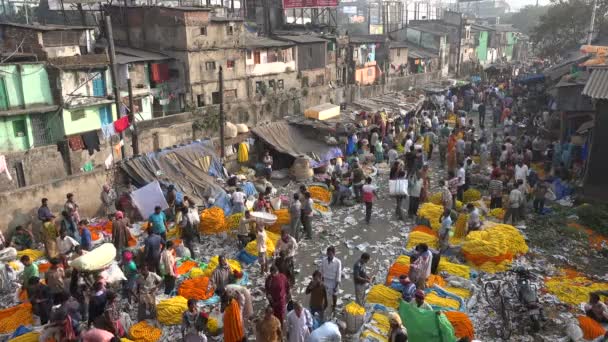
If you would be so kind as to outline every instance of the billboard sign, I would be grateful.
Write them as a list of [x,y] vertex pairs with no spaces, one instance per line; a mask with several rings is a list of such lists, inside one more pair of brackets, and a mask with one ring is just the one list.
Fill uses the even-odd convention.
[[338,6],[338,0],[283,0],[283,9],[303,8],[336,7]]
[[346,6],[342,7],[342,12],[346,14],[351,14],[356,15],[357,13],[357,6]]

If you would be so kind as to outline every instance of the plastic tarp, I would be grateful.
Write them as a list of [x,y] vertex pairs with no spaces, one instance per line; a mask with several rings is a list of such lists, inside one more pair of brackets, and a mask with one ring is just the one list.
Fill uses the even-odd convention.
[[145,186],[136,190],[132,192],[131,197],[133,204],[137,207],[141,214],[143,218],[148,218],[154,211],[155,206],[160,206],[162,210],[168,209],[168,205],[161,189],[158,181],[153,181]]
[[287,154],[295,158],[305,155],[311,158],[310,166],[314,168],[325,164],[332,158],[342,157],[342,151],[338,148],[327,145],[318,134],[315,138],[307,136],[303,129],[295,126],[290,125],[284,121],[279,121],[260,126],[253,129],[253,133],[276,150],[282,153]]
[[437,311],[433,311],[424,309],[418,309],[415,305],[401,301],[399,308],[399,314],[408,332],[408,341],[413,342],[453,342],[457,341],[452,325],[444,314]]
[[222,189],[216,182],[216,178],[223,178],[223,169],[211,141],[206,140],[151,153],[128,159],[121,162],[121,168],[131,179],[135,185],[142,186],[157,180],[162,185],[174,184],[177,190],[199,202],[205,196],[212,197]]

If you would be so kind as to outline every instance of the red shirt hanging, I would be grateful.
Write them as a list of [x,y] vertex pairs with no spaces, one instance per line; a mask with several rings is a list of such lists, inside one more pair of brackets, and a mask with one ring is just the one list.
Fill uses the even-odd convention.
[[124,116],[118,119],[119,120],[114,121],[114,126],[116,133],[120,133],[127,129],[129,126],[130,125],[128,116]]

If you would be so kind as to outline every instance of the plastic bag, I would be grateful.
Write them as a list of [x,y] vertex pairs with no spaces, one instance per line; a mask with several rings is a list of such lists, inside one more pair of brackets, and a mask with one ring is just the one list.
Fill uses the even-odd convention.
[[389,194],[393,196],[401,196],[408,195],[408,180],[404,179],[400,179],[396,180],[389,180]]

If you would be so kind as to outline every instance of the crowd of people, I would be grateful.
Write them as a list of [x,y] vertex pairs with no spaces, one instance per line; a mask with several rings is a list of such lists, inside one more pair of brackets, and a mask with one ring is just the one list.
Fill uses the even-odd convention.
[[[491,209],[505,208],[504,221],[517,225],[529,214],[543,215],[545,198],[556,198],[551,188],[554,178],[566,182],[580,173],[580,157],[571,143],[551,142],[544,133],[547,116],[543,111],[529,112],[526,105],[526,86],[504,82],[449,91],[439,97],[440,101],[428,102],[421,110],[389,118],[386,111],[359,114],[374,128],[350,134],[342,145],[344,158],[333,159],[323,168],[326,185],[332,195],[330,206],[337,207],[363,204],[365,225],[374,221],[374,203],[380,194],[373,177],[364,169],[366,165],[389,164],[388,180],[407,180],[407,192],[395,195],[395,218],[409,222],[416,218],[420,204],[429,201],[434,189],[440,193],[443,211],[439,233],[439,251],[434,251],[425,244],[419,244],[410,253],[410,272],[399,276],[403,300],[422,309],[433,310],[425,301],[425,285],[437,256],[451,251],[449,239],[455,220],[456,206],[469,188],[487,189]],[[174,295],[177,278],[177,257],[196,258],[194,245],[200,241],[198,206],[188,197],[178,200],[175,188],[169,187],[165,196],[170,209],[156,208],[146,220],[146,235],[141,253],[135,253],[129,244],[131,224],[126,214],[116,209],[117,195],[110,186],[104,185],[100,197],[104,212],[111,222],[111,242],[116,247],[118,261],[126,279],[120,288],[110,287],[98,273],[80,271],[69,266],[71,261],[94,249],[89,220],[81,217],[75,195],[68,194],[59,218],[49,209],[47,198],[43,199],[37,215],[41,223],[40,239],[51,265],[42,278],[36,264],[26,255],[19,259],[24,266],[20,281],[41,324],[49,324],[56,341],[116,341],[127,334],[129,321],[120,300],[125,298],[128,306],[137,305],[137,321],[157,319],[156,295]],[[246,205],[247,196],[241,187],[235,184],[230,193],[232,212],[244,214],[236,231],[236,244],[241,249],[256,239],[260,274],[265,277],[264,290],[268,304],[259,316],[255,318],[250,290],[239,282],[244,274],[232,270],[225,255],[218,256],[218,265],[209,278],[209,286],[221,299],[220,308],[224,318],[224,341],[244,341],[254,333],[258,341],[274,342],[286,339],[291,342],[322,341],[339,341],[345,326],[336,320],[337,302],[343,280],[343,266],[334,246],[329,246],[304,292],[309,297],[308,306],[295,300],[292,291],[296,283],[295,266],[300,238],[313,239],[313,198],[305,185],[290,196],[289,210],[291,221],[282,231],[271,259],[267,257],[267,227],[252,215],[252,211],[273,212],[272,185],[260,192],[250,212]],[[181,332],[185,341],[204,341],[209,315],[188,297],[188,309],[183,313]],[[366,291],[376,278],[365,268],[373,256],[364,252],[351,269],[356,302],[364,306]],[[25,227],[17,227],[9,242],[0,236],[1,245],[21,250],[36,248],[33,234]],[[591,298],[587,311],[590,316],[600,321],[608,319],[608,310],[597,294]],[[397,314],[390,317],[390,341],[406,341],[408,333]],[[470,203],[464,209],[468,213],[467,233],[482,228],[480,208]],[[180,227],[182,245],[175,245],[166,235],[172,223]],[[431,184],[430,160],[434,158],[443,175],[437,184]],[[273,159],[268,152],[262,158],[264,178],[271,179]],[[477,122],[471,118],[473,112],[479,113]],[[203,207],[213,206],[209,200]]]

